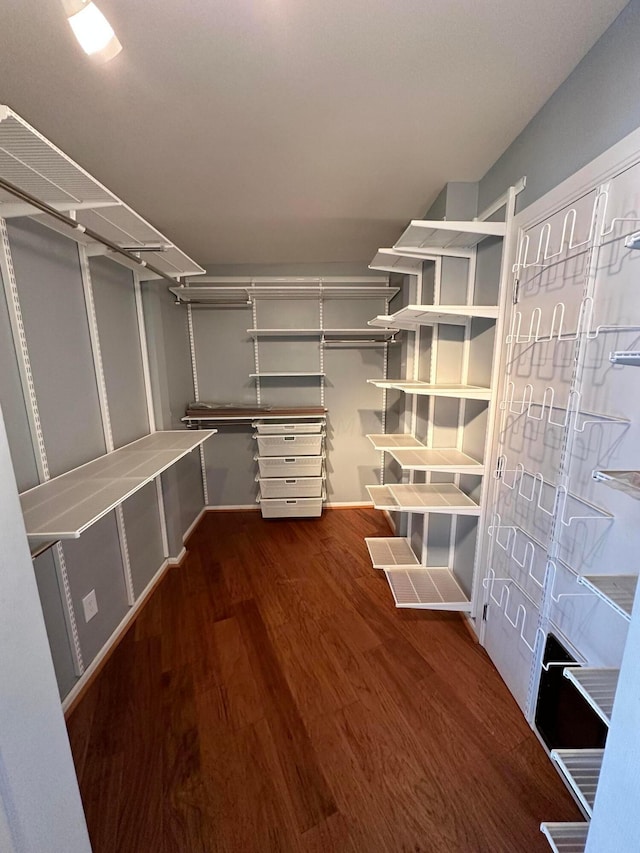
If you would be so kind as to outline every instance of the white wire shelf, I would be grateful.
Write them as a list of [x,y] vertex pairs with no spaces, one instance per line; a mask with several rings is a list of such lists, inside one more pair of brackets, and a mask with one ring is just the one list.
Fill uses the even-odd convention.
[[389,300],[398,293],[400,289],[382,283],[376,284],[321,284],[318,279],[313,279],[297,284],[276,283],[252,284],[250,279],[245,283],[235,283],[230,279],[223,280],[229,284],[222,283],[209,285],[202,283],[207,279],[200,279],[190,286],[182,286],[169,288],[179,302],[193,304],[239,303],[248,304],[260,299],[364,299],[381,298]]
[[556,762],[559,768],[567,780],[571,788],[575,793],[588,816],[591,818],[604,754],[604,749],[560,749],[551,751],[550,758]]
[[630,620],[638,579],[636,575],[589,575],[579,577],[579,582],[585,586],[606,602],[624,618]]
[[398,448],[388,451],[403,469],[425,471],[442,471],[450,473],[475,474],[481,475],[484,471],[484,465],[465,453],[455,448],[432,449],[428,448]]
[[388,380],[373,379],[367,381],[377,387],[398,390],[410,394],[465,399],[485,400],[489,401],[492,396],[492,390],[486,387],[454,383],[432,384],[420,381]]
[[461,305],[408,305],[389,315],[381,315],[368,322],[370,326],[377,327],[381,326],[414,331],[422,325],[434,325],[440,323],[458,325],[464,325],[474,318],[481,318],[496,320],[499,314],[499,306]]
[[[144,259],[172,277],[204,273],[203,269],[162,234],[8,107],[0,105],[0,173],[3,178],[62,212],[76,211],[76,219],[81,225],[93,229],[114,243],[125,245],[135,252],[135,246],[162,245],[166,250],[159,252],[145,252]],[[22,202],[18,202],[9,192],[0,191],[0,217],[8,218],[21,215],[31,215],[40,211]],[[153,279],[158,277],[140,266],[139,271],[143,278]]]
[[456,611],[471,611],[471,602],[457,581],[452,571],[445,567],[417,567],[409,565],[383,569],[393,595],[396,607],[418,609]]
[[366,436],[372,443],[375,449],[379,451],[389,451],[393,449],[404,448],[424,448],[423,443],[412,435],[411,434],[369,434]]
[[215,434],[216,430],[180,430],[155,432],[25,492],[20,495],[27,536],[40,539],[66,539],[77,538],[89,527],[184,456]]
[[262,379],[265,378],[320,378],[325,376],[326,374],[322,372],[268,372],[252,373],[248,376],[255,379],[258,378]]
[[418,258],[409,256],[390,248],[380,248],[369,265],[369,269],[391,272],[399,274],[417,275],[422,272],[422,266],[425,258],[421,257]]
[[506,233],[506,222],[496,223],[477,221],[443,221],[413,220],[393,247],[397,251],[407,250],[429,254],[437,254],[439,250],[456,249],[467,251],[474,248],[487,237],[503,237]]
[[586,845],[589,824],[585,822],[566,822],[564,823],[542,823],[540,829],[547,839],[553,853],[584,853]]
[[597,470],[593,472],[593,478],[597,481],[602,482],[614,489],[622,491],[637,500],[640,500],[640,471],[636,470]]
[[615,351],[610,353],[609,357],[610,363],[631,366],[640,366],[640,351]]
[[397,537],[377,537],[375,538],[365,538],[372,565],[376,569],[384,569],[400,565],[406,566],[413,565],[419,565],[418,559],[414,553],[407,538]]
[[369,338],[375,336],[386,337],[395,335],[398,330],[383,328],[377,331],[367,328],[322,329],[300,328],[278,329],[271,328],[269,329],[247,329],[247,333],[251,338],[270,337],[315,337],[320,338],[325,337],[329,338],[338,337]]
[[563,671],[564,675],[576,688],[596,712],[606,725],[610,725],[611,717],[619,676],[619,669],[611,668],[577,667],[566,667]]
[[480,514],[480,505],[453,484],[445,483],[441,484],[399,484],[388,486],[366,486],[376,509],[395,511],[426,513],[438,513],[476,516]]

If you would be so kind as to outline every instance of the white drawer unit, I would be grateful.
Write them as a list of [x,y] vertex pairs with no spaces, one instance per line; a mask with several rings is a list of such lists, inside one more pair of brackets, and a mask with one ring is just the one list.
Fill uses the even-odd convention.
[[326,493],[324,487],[325,476],[324,465],[324,453],[325,421],[311,422],[256,422],[254,437],[259,451],[255,457],[259,471],[256,480],[259,484],[258,501],[264,518],[305,518],[321,516]]
[[260,457],[274,456],[278,457],[287,456],[301,456],[305,455],[316,456],[322,453],[324,433],[312,434],[254,435],[258,444],[258,452]]

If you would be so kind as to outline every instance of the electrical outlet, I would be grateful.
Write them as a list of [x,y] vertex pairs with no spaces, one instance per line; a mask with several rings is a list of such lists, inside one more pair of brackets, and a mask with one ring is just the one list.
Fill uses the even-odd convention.
[[95,590],[91,590],[91,592],[84,597],[82,601],[84,611],[85,621],[88,623],[98,612],[98,605]]

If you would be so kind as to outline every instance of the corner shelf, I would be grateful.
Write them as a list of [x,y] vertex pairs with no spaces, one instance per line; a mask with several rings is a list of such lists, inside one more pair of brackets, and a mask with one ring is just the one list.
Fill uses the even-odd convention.
[[583,697],[591,706],[606,725],[610,725],[611,717],[619,676],[619,669],[610,668],[577,667],[566,667],[563,671],[564,676],[571,682]]
[[624,492],[636,500],[640,500],[640,471],[636,470],[595,470],[592,475],[594,480],[604,483],[610,487]]
[[390,511],[425,513],[441,513],[455,515],[480,515],[480,506],[456,486],[449,483],[441,484],[401,484],[389,486],[366,486],[375,508]]
[[376,450],[381,451],[389,451],[400,448],[412,449],[423,448],[424,444],[420,441],[410,434],[368,434],[366,437],[370,440]]
[[540,829],[547,839],[551,848],[554,853],[583,853],[586,846],[587,836],[589,828],[589,824],[585,822],[567,822],[563,823],[542,823]]
[[398,448],[389,450],[391,455],[403,469],[423,471],[441,471],[449,473],[474,474],[482,475],[484,471],[484,465],[463,452],[455,448]]
[[395,537],[364,538],[367,546],[373,568],[378,569],[385,569],[399,565],[407,566],[412,565],[418,566],[419,562],[406,538]]
[[585,586],[614,609],[620,615],[628,621],[630,620],[638,579],[637,575],[589,575],[579,577],[579,582]]
[[589,817],[591,817],[605,749],[559,749],[551,751],[550,758],[555,761]]
[[434,325],[438,323],[460,325],[464,325],[474,318],[497,320],[499,315],[499,306],[463,305],[409,305],[390,315],[380,315],[373,320],[369,321],[369,325],[374,327],[381,326],[403,329],[411,331],[416,329],[422,325]]
[[20,497],[28,538],[55,540],[78,538],[85,530],[214,434],[216,430],[181,430],[155,432],[22,493]]
[[440,251],[450,249],[470,250],[474,248],[487,237],[504,237],[506,233],[506,222],[467,221],[413,220],[393,247],[397,252],[405,249],[410,251],[436,254]]
[[408,565],[384,569],[397,608],[404,608],[455,611],[471,611],[471,602],[460,586],[452,571],[445,567],[427,567]]
[[420,381],[384,380],[366,380],[377,387],[398,390],[405,393],[438,397],[444,397],[462,399],[470,399],[490,401],[492,397],[492,390],[486,387],[454,383],[432,384]]

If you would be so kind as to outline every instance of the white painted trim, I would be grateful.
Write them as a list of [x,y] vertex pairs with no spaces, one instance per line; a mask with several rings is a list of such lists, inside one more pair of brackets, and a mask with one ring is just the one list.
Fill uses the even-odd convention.
[[194,519],[188,527],[184,533],[182,538],[184,544],[186,541],[195,529],[206,513],[208,508],[205,505],[198,513]]
[[108,656],[131,625],[138,613],[146,602],[170,566],[170,562],[165,560],[138,598],[134,606],[129,609],[123,619],[102,647],[89,666],[85,669],[83,674],[62,702],[63,713],[72,705],[94,672],[99,668],[103,661]]
[[373,504],[369,501],[365,500],[361,500],[359,501],[328,501],[324,504],[326,508],[347,508],[351,507],[366,508],[373,508]]
[[222,505],[216,506],[208,505],[204,508],[206,512],[226,511],[235,510],[250,510],[259,511],[259,507],[255,502],[248,505]]
[[168,558],[167,561],[168,565],[173,567],[179,565],[186,556],[188,551],[184,545],[181,550],[177,556]]

